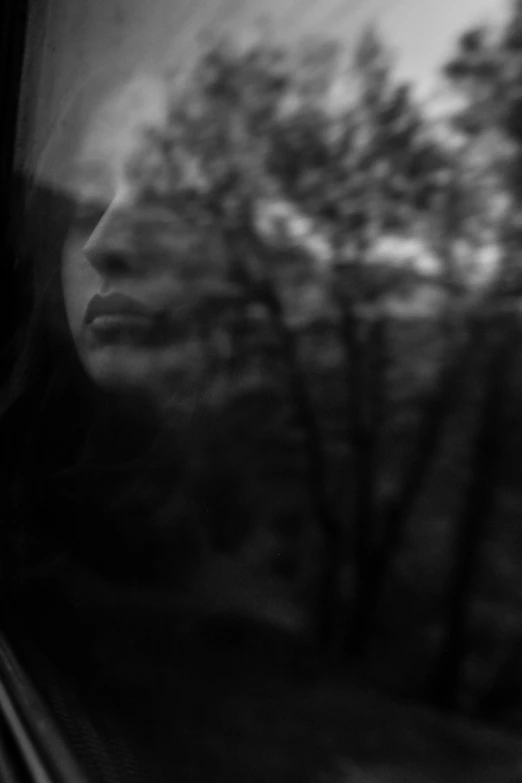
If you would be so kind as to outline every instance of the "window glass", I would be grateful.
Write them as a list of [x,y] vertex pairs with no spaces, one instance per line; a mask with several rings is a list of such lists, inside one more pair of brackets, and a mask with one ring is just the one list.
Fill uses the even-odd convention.
[[[9,259],[13,318],[1,346],[10,372],[0,394],[0,686],[17,691],[23,726],[43,727],[35,701],[21,698],[33,685],[67,751],[89,781],[390,781],[515,780],[522,755],[511,733],[520,728],[519,484],[520,432],[519,184],[522,156],[519,90],[521,9],[516,2],[503,15],[477,0],[431,4],[291,1],[47,0],[29,4],[14,170],[16,253]],[[18,752],[27,767],[30,753],[22,742]],[[9,721],[0,687],[0,714]]]

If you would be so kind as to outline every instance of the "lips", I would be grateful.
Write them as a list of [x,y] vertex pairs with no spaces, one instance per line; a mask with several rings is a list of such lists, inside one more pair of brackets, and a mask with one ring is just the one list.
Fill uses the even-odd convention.
[[87,308],[84,322],[96,344],[117,343],[143,344],[163,338],[163,320],[159,311],[151,308],[137,300],[122,294],[112,294],[104,296],[97,295],[92,298]]
[[88,304],[84,320],[89,336],[95,346],[118,344],[151,348],[167,344],[178,345],[186,340],[190,332],[190,324],[186,317],[186,313],[175,313],[176,306],[154,308],[126,295],[116,293],[108,295],[95,295]]
[[140,322],[153,321],[156,316],[156,312],[139,301],[125,295],[119,294],[111,294],[105,296],[97,295],[92,298],[88,306],[85,317],[85,322],[87,325],[117,322]]

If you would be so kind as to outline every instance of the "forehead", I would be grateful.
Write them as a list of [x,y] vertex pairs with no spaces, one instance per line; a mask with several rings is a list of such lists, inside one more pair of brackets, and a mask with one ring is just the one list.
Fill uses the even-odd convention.
[[143,144],[144,132],[147,128],[161,126],[166,117],[167,106],[166,91],[163,82],[157,79],[143,77],[128,84],[104,102],[90,116],[74,157],[71,175],[71,184],[74,191],[83,194],[94,191],[107,198],[113,197],[115,190],[125,185],[126,175],[126,165]]

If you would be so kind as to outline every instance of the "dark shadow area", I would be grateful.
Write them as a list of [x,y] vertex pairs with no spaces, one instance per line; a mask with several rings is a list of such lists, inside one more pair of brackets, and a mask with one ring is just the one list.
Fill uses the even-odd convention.
[[[466,107],[448,117],[443,139],[407,85],[396,79],[385,43],[374,29],[363,35],[352,55],[347,104],[331,105],[325,98],[341,78],[344,49],[329,42],[304,43],[296,52],[263,38],[244,52],[229,42],[208,45],[182,89],[166,91],[167,109],[159,121],[132,90],[128,116],[121,95],[110,98],[78,144],[78,176],[54,185],[16,175],[12,184],[13,222],[2,313],[0,441],[2,628],[92,781],[424,781],[514,781],[522,775],[522,647],[520,559],[522,338],[520,300],[520,110],[517,87],[522,6],[515,4],[509,25],[490,39],[480,30],[463,35],[446,76]],[[145,112],[131,139],[128,120],[141,106]]]

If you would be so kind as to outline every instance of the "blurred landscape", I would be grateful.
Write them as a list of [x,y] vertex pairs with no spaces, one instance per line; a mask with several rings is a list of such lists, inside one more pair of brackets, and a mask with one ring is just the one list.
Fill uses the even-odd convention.
[[[522,219],[522,1],[515,1],[505,24],[464,29],[442,73],[451,108],[434,120],[409,83],[396,75],[387,41],[376,27],[367,27],[352,46],[321,35],[286,44],[269,28],[257,32],[253,44],[219,36],[202,46],[189,74],[169,76],[170,101],[167,121],[148,130],[135,172],[147,194],[172,209],[192,238],[212,238],[194,251],[199,264],[179,264],[187,314],[198,335],[198,356],[207,381],[188,430],[190,472],[177,497],[175,534],[164,523],[162,575],[168,579],[169,557],[179,544],[179,514],[197,520],[198,569],[188,606],[256,620],[282,631],[281,642],[315,684],[313,696],[291,694],[292,733],[309,743],[311,723],[321,724],[340,758],[339,781],[522,780],[522,757],[516,736],[522,731],[522,494]],[[162,250],[177,255],[179,238],[173,237]],[[46,192],[40,198],[56,203],[65,196]],[[37,214],[32,241],[41,248]],[[217,263],[218,244],[227,262]]]

